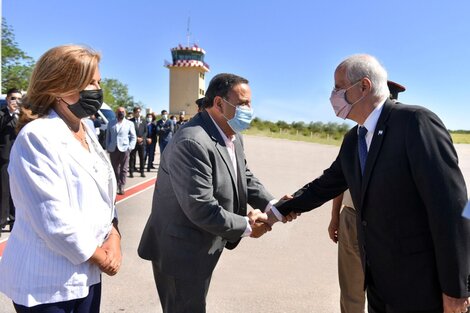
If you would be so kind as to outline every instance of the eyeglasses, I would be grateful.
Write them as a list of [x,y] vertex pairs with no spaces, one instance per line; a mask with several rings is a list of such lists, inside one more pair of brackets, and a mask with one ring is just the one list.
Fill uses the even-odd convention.
[[349,86],[345,88],[340,88],[334,87],[333,90],[335,92],[337,92],[341,90],[346,90],[346,91],[348,90],[360,82],[365,78],[367,77],[367,76],[363,78],[358,80]]

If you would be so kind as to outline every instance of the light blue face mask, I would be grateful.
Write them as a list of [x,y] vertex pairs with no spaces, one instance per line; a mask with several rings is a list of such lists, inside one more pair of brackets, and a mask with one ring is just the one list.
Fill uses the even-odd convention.
[[245,105],[240,105],[236,106],[231,103],[225,99],[223,98],[224,101],[235,108],[235,114],[233,118],[229,119],[224,116],[227,120],[228,124],[232,129],[234,132],[238,132],[239,133],[249,128],[251,122],[253,118],[253,110],[249,107]]

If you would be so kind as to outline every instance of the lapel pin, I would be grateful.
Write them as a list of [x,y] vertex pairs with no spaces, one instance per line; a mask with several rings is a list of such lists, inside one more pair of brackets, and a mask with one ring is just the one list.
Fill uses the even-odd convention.
[[383,135],[383,130],[379,130],[378,133],[378,135]]

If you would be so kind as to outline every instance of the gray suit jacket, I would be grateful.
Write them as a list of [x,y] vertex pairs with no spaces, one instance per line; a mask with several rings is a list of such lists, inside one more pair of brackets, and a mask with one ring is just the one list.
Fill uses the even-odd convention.
[[118,132],[117,121],[118,120],[114,120],[109,123],[106,134],[106,148],[108,152],[114,152],[117,146],[119,151],[123,152],[128,151],[132,151],[135,147],[137,139],[134,124],[130,120],[124,119],[120,128]]
[[247,204],[263,211],[268,203],[273,198],[246,166],[241,136],[237,134],[234,142],[237,160],[238,174],[238,181],[235,180],[235,173],[223,139],[206,111],[198,114],[178,131],[166,148],[161,159],[153,198],[152,211],[144,230],[138,250],[140,257],[153,261],[159,271],[182,279],[193,278],[205,279],[210,276],[227,242],[232,243],[232,248],[238,243],[246,227],[245,219]]

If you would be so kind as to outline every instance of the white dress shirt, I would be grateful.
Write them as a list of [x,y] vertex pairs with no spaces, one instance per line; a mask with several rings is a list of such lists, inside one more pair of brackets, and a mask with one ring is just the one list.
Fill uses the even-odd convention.
[[[224,141],[228,152],[231,159],[234,170],[235,175],[235,179],[237,179],[237,165],[234,142],[237,138],[233,136],[229,139],[222,130],[217,124],[214,120],[210,114],[209,115]],[[265,213],[268,213],[272,208],[274,215],[282,220],[282,215],[278,211],[273,205],[278,200],[274,199],[267,204],[265,209]],[[252,230],[251,226],[249,222],[249,218],[245,216],[247,222],[247,226],[242,236],[245,237],[251,235]]]
[[[382,111],[384,103],[385,103],[385,99],[384,99],[379,102],[375,108],[369,115],[362,126],[366,127],[368,131],[365,137],[367,146],[367,150],[369,150],[378,120]],[[281,213],[271,204],[275,204],[274,200],[270,202],[271,209],[273,213],[279,221],[282,221],[283,217]],[[357,129],[359,132],[359,127]]]
[[89,152],[74,137],[64,122],[53,110],[49,116],[30,122],[20,131],[11,152],[9,168],[11,193],[16,206],[16,221],[0,263],[0,291],[4,293],[16,303],[29,307],[44,303],[52,303],[87,297],[89,286],[99,283],[101,272],[98,267],[88,261],[98,246],[101,246],[111,230],[115,211],[114,201],[116,192],[116,183],[112,168],[107,156],[101,148],[92,130],[86,125]]
[[[384,100],[379,102],[377,106],[375,108],[369,115],[362,126],[363,126],[367,129],[367,133],[365,137],[367,146],[367,150],[369,150],[375,130],[376,127],[385,102],[385,98]],[[357,129],[358,129],[359,132],[359,126]]]

